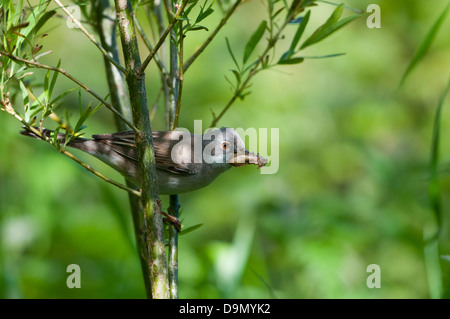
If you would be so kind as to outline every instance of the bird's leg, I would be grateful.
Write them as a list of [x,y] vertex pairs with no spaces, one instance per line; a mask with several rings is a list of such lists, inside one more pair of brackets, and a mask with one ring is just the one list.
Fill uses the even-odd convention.
[[177,230],[179,233],[181,230],[181,223],[179,219],[163,211],[162,208],[161,200],[158,199],[157,203],[160,209],[161,214],[164,216],[163,221],[167,222],[173,225]]

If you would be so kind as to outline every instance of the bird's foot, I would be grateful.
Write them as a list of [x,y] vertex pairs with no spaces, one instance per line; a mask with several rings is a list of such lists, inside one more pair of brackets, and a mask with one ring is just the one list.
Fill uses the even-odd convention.
[[161,214],[162,214],[166,217],[162,219],[164,220],[163,221],[173,225],[177,230],[179,233],[181,230],[181,223],[179,219],[161,210]]
[[179,233],[181,230],[181,223],[179,219],[163,211],[162,208],[161,200],[158,200],[157,203],[159,207],[161,214],[166,217],[162,220],[167,223],[172,224],[177,230]]

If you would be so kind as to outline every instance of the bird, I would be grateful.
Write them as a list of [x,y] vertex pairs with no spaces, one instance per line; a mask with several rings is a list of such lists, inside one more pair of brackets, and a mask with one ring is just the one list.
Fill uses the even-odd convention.
[[[221,174],[233,167],[237,167],[252,164],[257,165],[259,169],[267,164],[267,159],[246,149],[244,142],[237,132],[233,128],[223,127],[200,134],[192,134],[186,130],[166,131],[152,131],[153,144],[156,166],[156,178],[159,194],[168,195],[190,192],[207,186]],[[58,132],[57,142],[85,152],[99,159],[119,172],[129,181],[139,186],[141,181],[134,131],[125,131],[108,134],[93,135],[91,139],[79,137],[70,138],[66,144],[66,135]],[[39,135],[24,126],[21,135],[42,139]],[[33,127],[46,137],[51,137],[54,131],[43,128]]]

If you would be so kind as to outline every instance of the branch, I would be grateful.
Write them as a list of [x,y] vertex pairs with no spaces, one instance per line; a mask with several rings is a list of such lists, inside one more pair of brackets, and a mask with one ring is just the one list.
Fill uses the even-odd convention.
[[[144,211],[138,197],[130,195],[129,198],[130,206],[133,222],[135,238],[143,275],[145,289],[148,298],[152,298],[148,261],[147,238]],[[116,19],[115,10],[110,7],[109,0],[99,0],[97,6],[97,22],[96,24],[102,45],[115,60],[119,60],[119,56],[116,39]],[[130,108],[130,104],[126,90],[126,84],[122,75],[105,57],[104,61],[109,89],[111,96],[111,104],[118,110],[128,119],[132,117]],[[119,131],[124,131],[127,129],[125,124],[116,116],[116,126]],[[133,184],[126,180],[127,186],[132,188]]]
[[8,98],[5,99],[1,101],[1,103],[6,112],[10,114],[22,123],[25,127],[43,140],[54,146],[61,153],[65,155],[82,166],[87,170],[105,181],[134,195],[140,197],[141,193],[109,178],[97,171],[87,164],[80,160],[71,153],[63,148],[56,146],[50,138],[44,135],[38,130],[32,126],[26,121],[15,111],[10,102]]
[[[167,130],[175,130],[177,119],[177,112],[179,115],[179,104],[181,100],[183,71],[183,45],[184,41],[183,28],[183,23],[179,20],[179,51],[176,42],[176,32],[171,29],[170,46],[170,72],[167,81],[163,84],[165,88],[166,112],[166,122]],[[178,299],[178,252],[179,248],[178,243],[178,231],[173,225],[169,225],[168,255],[169,282],[170,292],[171,299]],[[168,211],[170,215],[178,219],[180,206],[177,194],[170,195],[170,203]],[[170,1],[165,1],[166,10],[170,13]]]
[[181,4],[173,18],[168,26],[153,49],[142,64],[142,65],[139,70],[139,73],[143,73],[146,68],[155,55],[156,53],[164,42],[166,37],[172,29],[175,24],[181,16],[182,12],[189,1],[190,0],[183,0]]
[[[178,299],[178,231],[174,225],[170,225],[169,228],[168,255],[169,253],[168,259],[169,279],[170,295],[171,299]],[[179,218],[179,211],[180,207],[178,199],[178,195],[170,195],[170,203],[168,213],[172,216]]]
[[187,70],[191,65],[197,58],[205,49],[215,37],[221,29],[226,23],[230,17],[234,12],[242,1],[243,0],[237,0],[232,7],[228,10],[226,14],[222,19],[216,28],[203,44],[202,46],[197,49],[194,53],[184,64],[184,72],[188,71]]
[[16,62],[21,62],[27,65],[32,65],[38,68],[50,70],[55,72],[59,72],[74,82],[102,103],[110,110],[129,126],[132,130],[136,132],[137,128],[118,111],[96,93],[87,87],[87,86],[63,69],[42,64],[36,61],[30,61],[0,50],[0,55],[6,56],[12,60]]
[[147,246],[149,253],[148,265],[149,269],[152,295],[153,299],[169,299],[169,286],[168,282],[166,252],[161,214],[160,202],[156,180],[156,165],[153,145],[152,132],[147,103],[144,74],[140,59],[135,26],[130,2],[126,0],[115,0],[116,12],[126,69],[126,80],[130,98],[133,120],[139,130],[134,132],[138,156],[138,163],[142,179],[141,183],[142,191],[142,203],[147,229]]
[[65,7],[60,1],[56,0],[53,1],[71,18],[73,23],[84,33],[95,46],[99,49],[106,59],[119,69],[122,73],[126,73],[124,67],[119,64],[115,59],[110,56],[107,52],[95,39],[82,25]]

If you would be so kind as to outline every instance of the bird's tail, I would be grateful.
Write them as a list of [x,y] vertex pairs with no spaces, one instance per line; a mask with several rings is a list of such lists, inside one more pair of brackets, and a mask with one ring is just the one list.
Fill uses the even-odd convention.
[[[42,139],[40,136],[35,133],[24,126],[25,127],[22,127],[23,130],[19,133],[25,136],[34,137],[32,138]],[[42,135],[49,138],[53,138],[54,131],[49,129],[42,128],[36,127],[32,127],[43,134]],[[76,137],[78,138],[76,138],[71,140],[67,145],[72,147],[76,147],[77,142],[85,141],[85,139]],[[61,144],[65,143],[66,137],[67,136],[63,133],[58,133],[56,140],[57,141]]]

